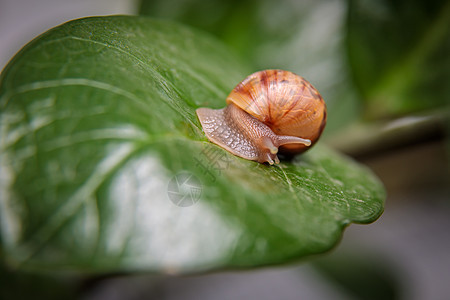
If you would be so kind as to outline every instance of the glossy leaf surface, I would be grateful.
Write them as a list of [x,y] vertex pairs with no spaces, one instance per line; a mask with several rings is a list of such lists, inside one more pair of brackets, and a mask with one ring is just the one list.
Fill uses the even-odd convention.
[[384,191],[380,182],[368,169],[320,145],[291,162],[283,162],[276,168],[239,158],[206,141],[194,110],[200,106],[224,107],[226,95],[241,80],[252,71],[229,52],[222,44],[205,34],[174,23],[139,17],[122,17],[118,16],[81,19],[64,24],[38,37],[17,54],[2,74],[0,85],[1,128],[0,187],[2,255],[10,266],[23,268],[76,269],[90,272],[103,271],[143,270],[162,272],[187,272],[226,267],[245,267],[286,262],[328,250],[337,243],[345,226],[352,222],[367,223],[375,220],[383,211]]

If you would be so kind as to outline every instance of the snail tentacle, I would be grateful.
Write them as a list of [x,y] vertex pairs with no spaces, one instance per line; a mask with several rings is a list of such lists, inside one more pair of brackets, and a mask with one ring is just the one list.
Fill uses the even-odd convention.
[[266,157],[266,161],[271,165],[275,164],[274,163],[274,162],[270,156],[271,155],[267,153]]
[[275,154],[278,152],[278,145],[275,145],[271,138],[267,136],[264,136],[262,139],[262,144],[265,148],[269,150],[270,153]]
[[311,144],[311,140],[293,136],[283,136],[279,135],[278,137],[277,135],[277,145],[278,147],[283,145],[290,144],[302,144],[306,146],[310,146]]

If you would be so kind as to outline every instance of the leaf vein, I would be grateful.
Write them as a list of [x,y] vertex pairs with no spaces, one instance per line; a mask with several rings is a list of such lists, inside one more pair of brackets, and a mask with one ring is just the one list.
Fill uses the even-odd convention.
[[104,181],[119,165],[125,161],[134,153],[139,149],[136,146],[128,143],[119,148],[108,156],[98,164],[92,174],[73,194],[66,202],[49,217],[45,223],[37,229],[33,239],[26,243],[18,247],[19,263],[24,263],[34,255],[55,234],[68,219],[75,215],[82,205],[88,201],[94,199],[93,194]]

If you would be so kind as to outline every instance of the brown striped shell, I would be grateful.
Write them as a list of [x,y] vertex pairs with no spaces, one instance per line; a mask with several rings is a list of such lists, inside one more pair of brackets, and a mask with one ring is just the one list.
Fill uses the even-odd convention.
[[196,111],[204,131],[209,140],[236,155],[248,159],[272,164],[280,162],[277,156],[278,151],[288,155],[304,152],[318,140],[326,124],[326,105],[319,93],[307,80],[291,72],[280,70],[265,70],[250,75],[235,87],[226,99],[228,107],[216,110],[207,108],[200,108]]
[[[326,124],[326,106],[324,100],[316,89],[306,80],[302,77],[289,71],[279,70],[266,70],[253,73],[236,86],[226,99],[227,104],[233,103],[271,128],[276,135],[286,135],[299,137],[311,140],[311,145],[317,142]],[[293,154],[304,152],[311,147],[301,144],[288,144],[281,147],[281,152]]]

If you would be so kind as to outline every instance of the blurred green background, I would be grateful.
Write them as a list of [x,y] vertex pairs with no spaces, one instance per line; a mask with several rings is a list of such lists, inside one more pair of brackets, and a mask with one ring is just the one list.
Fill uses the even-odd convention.
[[[450,201],[449,144],[448,140],[450,111],[450,1],[362,0],[358,1],[328,0],[319,1],[221,0],[145,0],[127,4],[135,13],[175,20],[208,32],[220,39],[255,69],[279,68],[293,71],[308,79],[323,95],[329,109],[329,120],[323,141],[370,166],[386,185],[388,196],[386,210],[380,220],[369,226],[351,225],[340,246],[327,256],[302,265],[248,272],[233,272],[177,278],[140,275],[85,279],[74,282],[62,276],[36,279],[33,275],[15,275],[4,272],[0,275],[1,281],[12,286],[36,285],[34,290],[48,291],[50,286],[59,286],[57,296],[73,296],[81,291],[81,299],[237,299],[241,298],[260,299],[298,299],[300,294],[307,299],[443,299],[450,293],[447,282],[450,275]],[[32,295],[23,290],[20,296],[25,300]],[[1,296],[6,299],[13,295],[4,290]]]

